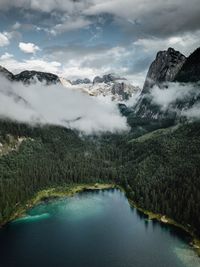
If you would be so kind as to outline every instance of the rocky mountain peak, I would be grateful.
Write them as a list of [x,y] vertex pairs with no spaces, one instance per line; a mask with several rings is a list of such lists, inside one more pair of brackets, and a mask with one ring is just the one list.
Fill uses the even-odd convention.
[[176,76],[175,79],[175,81],[187,83],[187,82],[194,83],[199,82],[200,80],[200,47],[199,47],[187,58],[180,71]]
[[92,83],[90,79],[86,78],[82,79],[78,79],[73,81],[72,82],[73,85],[84,84],[88,84]]
[[177,74],[179,72],[186,60],[186,57],[178,51],[170,47],[168,50],[158,52],[156,58],[152,63],[147,74],[143,89],[143,93],[147,93],[149,89],[155,85],[155,84],[159,86],[161,84],[164,82],[169,82],[173,81]]
[[114,82],[118,80],[127,80],[124,78],[120,78],[120,77],[110,73],[111,74],[106,74],[101,77],[100,76],[96,76],[93,80],[93,84],[98,83],[107,83]]
[[30,84],[32,82],[37,81],[37,80],[41,82],[45,82],[47,84],[52,84],[59,83],[60,81],[59,77],[57,75],[50,73],[35,71],[30,71],[26,70],[14,76],[14,80],[18,81],[22,81],[23,83]]

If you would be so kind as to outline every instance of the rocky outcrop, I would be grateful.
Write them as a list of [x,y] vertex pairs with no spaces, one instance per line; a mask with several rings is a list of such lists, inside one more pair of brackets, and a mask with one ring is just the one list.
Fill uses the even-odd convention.
[[181,69],[178,73],[175,78],[175,81],[187,83],[190,82],[195,83],[200,81],[200,47],[194,51],[187,59],[183,65]]
[[125,80],[127,79],[118,77],[113,74],[105,74],[107,75],[103,75],[103,77],[97,76],[94,78],[93,83],[93,84],[98,83],[107,83],[114,82],[118,80]]
[[48,85],[51,84],[55,84],[60,82],[60,80],[58,76],[54,74],[50,73],[34,71],[30,71],[26,70],[14,76],[14,80],[16,81],[20,81],[26,84],[31,84],[29,83],[40,81],[40,82],[44,82]]
[[149,89],[156,85],[160,86],[162,83],[166,82],[170,82],[174,80],[177,74],[181,69],[186,60],[186,57],[178,51],[177,51],[172,48],[170,48],[166,51],[162,51],[158,52],[156,58],[151,65],[147,74],[142,93],[144,93],[142,94],[148,93]]
[[1,66],[0,67],[0,75],[10,80],[13,80],[14,79],[14,75],[9,71],[5,68]]
[[88,84],[92,83],[90,79],[86,78],[84,79],[79,79],[72,81],[73,86],[74,85],[83,84]]

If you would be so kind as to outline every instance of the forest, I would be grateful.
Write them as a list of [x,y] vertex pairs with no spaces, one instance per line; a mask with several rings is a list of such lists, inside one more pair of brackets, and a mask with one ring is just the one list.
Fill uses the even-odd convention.
[[0,142],[3,147],[6,143],[8,147],[11,141],[23,136],[23,140],[18,148],[0,156],[0,224],[8,221],[17,208],[26,204],[38,191],[56,186],[63,186],[76,183],[111,182],[121,186],[126,190],[127,196],[141,207],[154,212],[164,214],[185,226],[196,234],[200,236],[199,224],[200,196],[200,126],[199,122],[181,124],[157,130],[141,135],[133,133],[121,134],[106,134],[99,136],[81,136],[76,132],[61,127],[49,126],[30,126],[5,120],[0,120]]

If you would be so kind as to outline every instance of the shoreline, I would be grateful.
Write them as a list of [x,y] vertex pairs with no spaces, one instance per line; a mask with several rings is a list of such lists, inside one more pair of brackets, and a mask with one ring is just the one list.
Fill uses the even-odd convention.
[[91,183],[89,184],[71,184],[63,186],[48,188],[50,189],[45,189],[37,192],[30,200],[26,202],[26,204],[16,207],[16,211],[5,221],[4,221],[0,224],[0,228],[4,227],[5,226],[10,222],[14,221],[16,219],[26,216],[26,211],[39,204],[45,201],[58,198],[67,197],[71,197],[79,193],[89,190],[100,190],[116,188],[118,187],[114,184],[102,183]]
[[200,239],[194,235],[194,233],[185,226],[178,223],[174,220],[162,214],[157,214],[139,207],[134,201],[127,197],[126,190],[121,186],[115,184],[103,183],[92,183],[90,184],[74,184],[66,185],[62,187],[60,186],[42,190],[35,194],[35,196],[30,199],[26,204],[21,206],[8,220],[0,224],[0,228],[4,227],[4,226],[13,221],[21,217],[26,216],[26,211],[39,204],[46,201],[58,198],[67,197],[71,197],[79,193],[86,191],[112,189],[118,189],[122,191],[128,199],[130,205],[142,213],[148,216],[148,220],[155,220],[162,223],[176,227],[182,230],[190,236],[191,240],[189,244],[194,250],[200,258]]
[[[195,236],[193,232],[183,225],[168,217],[166,215],[154,213],[150,211],[144,209],[140,207],[132,200],[128,198],[130,205],[142,213],[148,216],[148,220],[155,220],[159,222],[164,224],[173,226],[178,228],[182,230],[186,233],[188,234],[191,239],[191,243],[190,241],[189,244],[196,253],[199,258],[200,256],[200,239],[196,236]],[[124,189],[123,191],[125,192]]]

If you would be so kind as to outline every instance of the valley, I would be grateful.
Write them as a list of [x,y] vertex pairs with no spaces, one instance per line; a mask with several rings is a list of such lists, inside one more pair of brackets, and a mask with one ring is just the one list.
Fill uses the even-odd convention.
[[[0,139],[3,148],[7,147],[6,152],[1,153],[0,160],[0,224],[7,227],[7,223],[26,214],[27,209],[37,207],[38,203],[44,203],[48,200],[66,197],[87,189],[103,189],[113,187],[122,188],[131,204],[153,220],[157,220],[165,224],[170,224],[189,233],[196,251],[199,253],[200,195],[200,123],[198,117],[184,115],[198,107],[200,97],[198,81],[189,88],[189,93],[183,98],[178,97],[169,102],[164,111],[160,104],[155,102],[152,93],[156,85],[163,92],[169,88],[176,90],[177,81],[165,78],[172,75],[167,75],[155,85],[150,85],[142,91],[135,105],[130,107],[124,102],[115,104],[121,117],[127,121],[129,129],[125,131],[113,132],[105,131],[100,134],[94,133],[87,134],[77,129],[45,123],[41,124],[39,120],[29,123],[24,123],[5,116],[0,121]],[[53,76],[50,74],[40,73],[47,81],[46,87],[49,88]],[[199,73],[190,57],[182,64],[193,64],[192,70],[200,78]],[[29,78],[24,72],[25,77],[17,83],[26,83],[26,91],[32,83],[27,85]],[[21,105],[21,95],[14,96],[17,105]],[[182,85],[181,90],[187,89],[189,85],[189,80]],[[175,53],[172,49],[162,53]],[[25,97],[22,103],[28,103]],[[13,97],[11,90],[8,97]],[[11,81],[11,86],[17,81]],[[76,120],[81,122],[81,116]],[[171,66],[167,60],[166,65]],[[173,77],[178,77],[173,72]],[[198,49],[193,53],[199,53]]]

